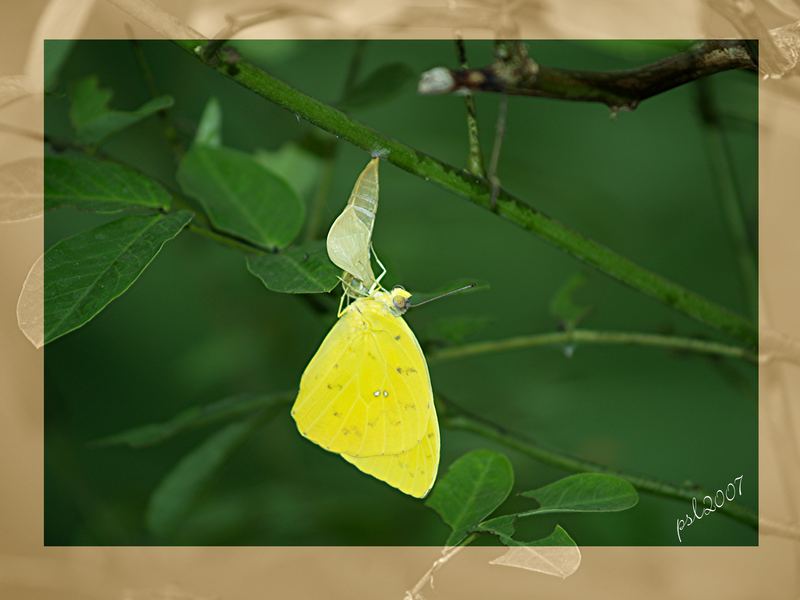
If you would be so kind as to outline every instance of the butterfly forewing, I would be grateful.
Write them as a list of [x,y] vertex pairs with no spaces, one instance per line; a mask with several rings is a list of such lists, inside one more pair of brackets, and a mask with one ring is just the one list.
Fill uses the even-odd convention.
[[413,333],[401,317],[392,314],[384,303],[369,297],[356,300],[334,326],[305,370],[292,413],[301,434],[328,450],[354,457],[364,457],[399,454],[414,448],[426,434],[433,409],[432,393],[425,359]]

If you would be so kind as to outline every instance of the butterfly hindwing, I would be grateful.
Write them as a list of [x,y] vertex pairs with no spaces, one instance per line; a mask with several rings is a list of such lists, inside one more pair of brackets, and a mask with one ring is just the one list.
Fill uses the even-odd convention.
[[426,433],[416,446],[400,454],[358,458],[343,454],[342,457],[363,472],[383,481],[405,493],[418,498],[424,497],[430,490],[435,480],[438,468],[440,449],[439,430],[435,410],[431,410]]
[[368,297],[356,300],[335,324],[304,372],[292,413],[301,434],[328,450],[356,458],[399,454],[416,447],[427,431],[433,407],[432,392],[426,363],[418,342],[402,317],[392,314],[383,302]]

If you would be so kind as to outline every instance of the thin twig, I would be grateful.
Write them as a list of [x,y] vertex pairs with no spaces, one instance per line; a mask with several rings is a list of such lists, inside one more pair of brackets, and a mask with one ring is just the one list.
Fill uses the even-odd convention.
[[[468,153],[467,166],[469,172],[478,177],[485,177],[486,175],[480,143],[476,106],[474,96],[468,90],[464,97],[466,112],[467,132],[469,149]],[[460,36],[455,39],[458,58],[461,69],[467,69],[468,65],[464,40]]]
[[498,103],[498,110],[495,129],[495,137],[492,149],[488,178],[491,183],[491,187],[490,210],[495,210],[498,195],[500,188],[500,181],[497,172],[500,154],[505,134],[506,129],[508,105],[508,96],[502,95]]
[[[664,303],[682,313],[753,346],[757,344],[757,328],[750,321],[689,290],[638,265],[632,261],[557,222],[500,187],[494,213],[514,223],[600,271]],[[344,140],[371,152],[382,152],[387,161],[413,174],[434,182],[484,208],[490,209],[491,195],[490,183],[385,136],[350,118],[335,108],[298,91],[245,60],[240,60],[234,72],[218,64],[205,63],[222,75]],[[175,43],[196,59],[202,61],[202,43],[191,40],[176,40]]]
[[512,350],[545,346],[579,344],[614,345],[629,345],[662,348],[672,350],[736,358],[755,363],[757,362],[757,355],[747,348],[701,339],[635,332],[572,329],[567,331],[518,336],[504,339],[478,342],[443,348],[428,353],[428,361],[432,364],[474,356]]
[[687,51],[635,69],[606,72],[580,71],[545,67],[538,64],[533,75],[532,70],[508,69],[505,62],[499,60],[486,68],[454,70],[438,67],[423,74],[420,83],[420,93],[439,94],[467,90],[578,101],[599,102],[616,109],[625,108],[632,110],[642,101],[694,80],[727,70],[738,69],[756,70],[756,66],[747,50],[744,41],[702,41]]

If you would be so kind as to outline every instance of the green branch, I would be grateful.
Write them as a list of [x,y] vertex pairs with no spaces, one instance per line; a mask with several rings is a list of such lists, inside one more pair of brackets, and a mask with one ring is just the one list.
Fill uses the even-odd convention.
[[517,336],[505,339],[484,341],[443,348],[428,353],[428,362],[432,364],[484,354],[511,350],[544,346],[575,344],[628,345],[655,347],[678,351],[742,359],[751,362],[757,362],[757,355],[747,348],[694,338],[681,337],[634,332],[574,329],[567,331]]
[[[757,329],[751,322],[691,291],[638,265],[632,261],[557,222],[503,189],[498,190],[496,203],[492,209],[491,184],[486,180],[449,165],[386,136],[348,117],[344,113],[293,88],[246,61],[238,60],[233,64],[223,61],[207,65],[246,88],[344,140],[370,152],[381,152],[387,161],[413,174],[431,181],[512,222],[598,270],[686,315],[753,346],[757,344]],[[203,42],[186,40],[174,42],[201,62]]]
[[[500,426],[470,413],[454,404],[449,400],[437,396],[446,408],[442,417],[442,425],[448,428],[472,433],[510,448],[538,461],[567,471],[578,472],[596,472],[609,474],[625,479],[641,491],[668,498],[692,501],[692,497],[700,500],[709,493],[698,487],[681,486],[637,475],[633,475],[556,451],[512,433]],[[717,510],[731,518],[755,528],[758,528],[758,515],[749,509],[736,504],[727,503]],[[450,409],[457,415],[449,416]]]

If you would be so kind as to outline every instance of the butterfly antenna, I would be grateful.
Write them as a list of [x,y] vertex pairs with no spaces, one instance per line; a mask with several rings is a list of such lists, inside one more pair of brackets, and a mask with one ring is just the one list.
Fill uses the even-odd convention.
[[412,307],[417,307],[442,298],[457,294],[476,287],[477,283],[471,283],[466,285],[459,288],[448,291],[433,297],[427,299],[417,303],[411,302],[409,306]]

